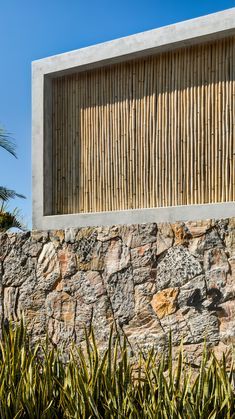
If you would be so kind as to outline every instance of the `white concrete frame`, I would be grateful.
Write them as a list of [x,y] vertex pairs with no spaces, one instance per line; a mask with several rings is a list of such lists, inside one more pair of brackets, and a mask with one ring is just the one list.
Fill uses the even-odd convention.
[[33,179],[32,183],[33,193],[33,229],[59,229],[75,227],[153,222],[180,221],[213,218],[223,218],[235,216],[235,202],[146,209],[138,209],[108,212],[71,214],[65,215],[46,215],[51,213],[51,199],[52,183],[50,166],[51,165],[51,80],[62,75],[82,71],[161,52],[225,37],[235,34],[235,7],[224,11],[137,34],[81,49],[32,62],[32,163]]

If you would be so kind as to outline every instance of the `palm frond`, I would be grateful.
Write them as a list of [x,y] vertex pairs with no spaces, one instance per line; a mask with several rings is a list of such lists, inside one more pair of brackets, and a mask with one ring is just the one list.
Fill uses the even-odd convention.
[[8,201],[10,199],[17,198],[21,198],[25,199],[27,197],[23,196],[25,195],[19,194],[15,191],[7,188],[5,187],[0,186],[0,200],[4,201]]
[[3,202],[0,208],[0,232],[4,232],[12,228],[16,228],[21,230],[25,230],[26,228],[23,221],[20,210],[17,208],[13,209],[13,211],[8,210],[6,204],[4,203]]
[[9,134],[4,131],[4,129],[0,128],[0,147],[4,149],[16,158],[17,158],[16,152],[16,148],[15,144],[10,137]]

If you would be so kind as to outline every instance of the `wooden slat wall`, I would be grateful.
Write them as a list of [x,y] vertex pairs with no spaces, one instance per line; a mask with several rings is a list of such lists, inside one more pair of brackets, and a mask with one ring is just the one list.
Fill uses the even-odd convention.
[[52,164],[53,178],[53,214],[103,211],[203,203],[235,201],[235,37],[213,42],[213,43],[183,49],[133,61],[113,65],[108,67],[58,78],[53,81],[53,118],[52,125],[53,160]]

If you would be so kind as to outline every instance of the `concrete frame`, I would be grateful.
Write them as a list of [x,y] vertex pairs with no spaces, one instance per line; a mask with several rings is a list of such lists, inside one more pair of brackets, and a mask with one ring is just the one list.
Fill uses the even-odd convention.
[[33,194],[33,229],[59,229],[75,227],[122,224],[144,223],[149,222],[167,222],[214,218],[223,218],[235,216],[235,203],[231,202],[211,204],[194,205],[160,208],[124,210],[120,211],[61,215],[50,215],[52,203],[51,198],[52,183],[50,166],[51,166],[51,80],[62,75],[69,74],[149,55],[178,48],[218,39],[235,34],[235,7],[231,9],[141,33],[81,49],[35,61],[32,64],[32,166],[33,178],[32,182]]

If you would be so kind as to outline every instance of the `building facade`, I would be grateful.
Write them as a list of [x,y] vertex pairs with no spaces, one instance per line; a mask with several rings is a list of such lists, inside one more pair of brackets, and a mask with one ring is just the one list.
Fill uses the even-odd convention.
[[75,51],[33,62],[33,228],[48,229],[110,224],[172,221],[235,216],[235,8],[214,14]]

